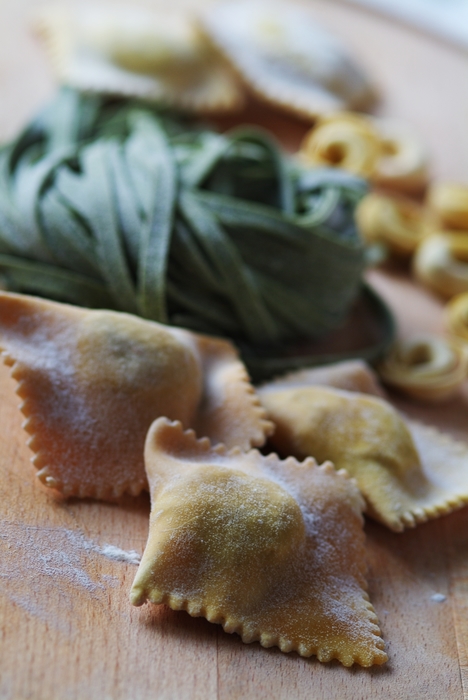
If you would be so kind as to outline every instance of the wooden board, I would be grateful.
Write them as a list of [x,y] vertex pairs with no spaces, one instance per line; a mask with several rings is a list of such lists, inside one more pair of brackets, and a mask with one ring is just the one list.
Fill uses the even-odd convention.
[[[468,696],[468,508],[399,536],[368,522],[369,593],[378,613],[390,660],[384,667],[343,669],[337,662],[326,664],[254,645],[244,645],[237,636],[224,633],[220,627],[159,606],[131,607],[127,596],[136,568],[129,550],[144,551],[149,509],[148,498],[130,499],[120,506],[77,500],[59,501],[37,483],[21,424],[15,387],[5,367],[0,369],[0,699],[84,700],[89,698],[147,700],[233,700],[239,698],[313,700],[459,700]],[[467,57],[458,51],[370,14],[330,0],[312,0],[307,4],[324,23],[350,45],[375,77],[384,97],[381,112],[412,120],[432,148],[435,176],[468,181]],[[25,17],[37,4],[32,0],[3,0],[0,10],[0,134],[10,137],[52,92],[53,82],[43,55],[26,28]],[[404,271],[371,274],[371,280],[395,309],[403,334],[418,329],[442,332],[440,302],[410,282]],[[468,387],[456,399],[441,407],[418,405],[395,397],[396,404],[411,414],[460,438],[468,439]],[[297,144],[305,126],[252,104],[245,118],[271,126],[289,147]],[[117,546],[124,561],[115,560]],[[446,597],[439,602],[433,598],[436,593]]]

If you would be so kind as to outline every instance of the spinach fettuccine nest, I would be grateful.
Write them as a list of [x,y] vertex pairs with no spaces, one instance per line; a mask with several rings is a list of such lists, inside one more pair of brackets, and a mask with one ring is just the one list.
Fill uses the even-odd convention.
[[366,251],[354,226],[354,208],[366,190],[365,182],[338,170],[306,168],[284,154],[265,132],[244,128],[223,134],[186,122],[179,116],[137,102],[84,95],[64,88],[50,105],[13,141],[0,149],[0,272],[4,286],[9,290],[35,294],[78,305],[115,309],[201,332],[234,339],[256,379],[298,365],[335,359],[335,355],[316,358],[312,350],[299,358],[286,349],[301,339],[316,339],[341,325],[358,297],[364,296],[381,329],[375,342],[359,351],[345,351],[340,357],[361,355],[372,361],[392,339],[392,318],[383,303],[362,282]]

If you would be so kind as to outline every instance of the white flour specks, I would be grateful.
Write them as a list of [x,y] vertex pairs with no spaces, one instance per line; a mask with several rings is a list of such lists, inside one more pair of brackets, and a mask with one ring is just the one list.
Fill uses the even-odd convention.
[[[4,522],[0,522],[0,594],[5,595],[14,604],[20,607],[32,616],[41,618],[45,622],[65,631],[59,616],[61,610],[70,611],[75,609],[79,596],[73,595],[73,588],[77,591],[85,591],[91,600],[108,603],[108,590],[118,585],[119,579],[109,573],[98,574],[90,556],[94,553],[104,556],[111,561],[137,565],[141,557],[134,551],[126,551],[108,543],[101,546],[86,538],[80,530],[52,527],[37,527],[18,522]],[[52,620],[50,600],[54,598],[53,610],[58,612]]]
[[95,547],[93,551],[95,551],[103,555],[112,560],[137,565],[141,562],[141,556],[136,551],[132,550],[127,551],[113,545],[108,544],[101,547]]
[[438,603],[443,602],[446,600],[446,596],[440,593],[436,593],[431,596],[431,600]]
[[135,550],[126,551],[114,545],[108,544],[100,546],[90,540],[86,539],[84,535],[79,531],[64,530],[69,538],[74,540],[77,546],[81,546],[86,552],[95,552],[106,557],[111,560],[137,565],[140,563],[141,557]]

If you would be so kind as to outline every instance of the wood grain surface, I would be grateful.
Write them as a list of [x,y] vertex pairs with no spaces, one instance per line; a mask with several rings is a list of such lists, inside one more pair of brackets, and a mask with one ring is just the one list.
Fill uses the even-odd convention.
[[[62,501],[40,486],[32,469],[14,384],[4,366],[0,370],[0,699],[81,700],[92,698],[119,700],[230,700],[248,698],[279,700],[459,700],[468,696],[468,508],[400,535],[368,521],[369,594],[378,614],[390,659],[384,667],[346,669],[336,662],[326,664],[254,645],[244,645],[236,635],[228,635],[218,626],[160,606],[131,607],[127,596],[137,565],[128,561],[132,549],[142,554],[148,532],[149,498],[128,499],[118,505],[75,500]],[[346,41],[374,77],[382,93],[381,113],[408,119],[417,127],[432,151],[434,177],[468,181],[468,59],[464,53],[370,14],[330,0],[310,0],[307,4],[321,21]],[[46,60],[27,27],[27,16],[40,4],[30,0],[4,0],[0,5],[0,137],[11,137],[53,91],[54,85]],[[415,329],[443,332],[440,302],[412,283],[404,269],[371,273],[370,279],[394,308],[403,336]],[[395,404],[410,414],[468,441],[468,386],[464,387],[457,398],[442,406],[420,405],[394,396]],[[272,127],[286,146],[295,147],[306,126],[252,104],[243,118]],[[115,558],[117,546],[124,561]],[[446,597],[437,603],[435,593]]]

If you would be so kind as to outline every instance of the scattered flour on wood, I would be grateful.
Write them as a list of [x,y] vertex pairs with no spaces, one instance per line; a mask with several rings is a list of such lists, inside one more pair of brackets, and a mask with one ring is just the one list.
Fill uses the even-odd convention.
[[[91,600],[108,603],[108,589],[119,585],[119,577],[107,574],[96,574],[94,568],[89,566],[92,553],[103,556],[112,561],[138,565],[141,556],[135,551],[127,551],[110,544],[100,545],[89,539],[80,531],[57,527],[39,527],[17,522],[2,521],[0,525],[0,595],[5,595],[14,604],[24,609],[27,613],[64,631],[70,626],[56,614],[52,615],[51,610],[69,612],[75,610],[79,604],[79,596],[73,595],[73,589],[86,592]],[[52,598],[55,602],[52,607],[50,603]]]
[[431,596],[431,600],[435,602],[443,602],[446,600],[446,596],[440,593],[436,593]]
[[137,565],[141,562],[141,556],[134,550],[125,551],[114,545],[107,544],[100,547],[91,543],[93,545],[90,551],[94,551],[112,560]]

